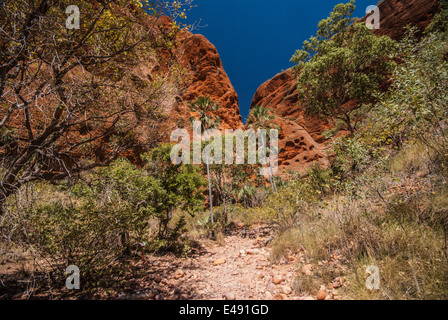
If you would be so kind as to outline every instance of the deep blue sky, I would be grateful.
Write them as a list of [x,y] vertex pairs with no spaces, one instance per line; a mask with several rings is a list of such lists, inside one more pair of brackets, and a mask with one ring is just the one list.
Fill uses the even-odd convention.
[[[349,0],[226,0],[194,0],[193,4],[198,5],[188,13],[188,24],[199,20],[201,25],[192,32],[205,35],[217,48],[223,62],[224,68],[237,92],[239,97],[241,113],[245,122],[249,111],[250,103],[255,92],[261,84],[283,70],[293,66],[289,61],[295,50],[301,47],[303,41],[316,33],[317,23],[328,16],[335,5]],[[367,6],[376,4],[377,0],[356,0],[356,17],[364,17]]]

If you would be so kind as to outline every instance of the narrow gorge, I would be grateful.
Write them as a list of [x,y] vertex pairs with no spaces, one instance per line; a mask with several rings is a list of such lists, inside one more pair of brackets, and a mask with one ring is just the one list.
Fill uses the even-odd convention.
[[[279,168],[278,175],[284,175],[289,171],[304,173],[316,163],[326,167],[329,163],[328,156],[325,151],[327,139],[322,134],[333,125],[327,121],[308,115],[300,104],[296,91],[296,77],[290,68],[260,85],[253,97],[251,108],[260,105],[270,109],[275,116],[274,122],[279,128]],[[175,104],[172,110],[171,119],[177,119],[176,123],[188,121],[190,114],[188,104],[200,96],[208,96],[222,107],[217,114],[221,119],[221,129],[243,129],[244,125],[240,114],[237,94],[226,72],[216,47],[203,36],[187,32],[180,37],[178,51],[181,55],[181,63],[189,72],[189,82],[181,98],[181,103]],[[377,36],[387,35],[396,40],[402,39],[407,25],[416,26],[419,30],[423,30],[430,24],[432,17],[440,11],[440,3],[436,0],[392,0],[380,2],[379,7],[381,14],[381,28],[373,31]]]

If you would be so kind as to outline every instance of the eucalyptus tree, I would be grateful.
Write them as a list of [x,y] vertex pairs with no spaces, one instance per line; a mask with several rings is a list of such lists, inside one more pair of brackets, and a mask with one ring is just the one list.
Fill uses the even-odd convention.
[[396,42],[387,36],[378,37],[369,30],[365,23],[356,21],[353,15],[355,9],[354,0],[344,4],[336,5],[328,18],[319,22],[317,34],[304,42],[302,49],[296,51],[291,60],[297,64],[295,68],[298,74],[297,81],[297,89],[300,100],[308,113],[326,119],[341,120],[345,125],[347,130],[353,135],[355,130],[357,113],[365,106],[372,106],[376,101],[376,92],[387,80],[393,71],[395,66],[393,59],[396,52]]

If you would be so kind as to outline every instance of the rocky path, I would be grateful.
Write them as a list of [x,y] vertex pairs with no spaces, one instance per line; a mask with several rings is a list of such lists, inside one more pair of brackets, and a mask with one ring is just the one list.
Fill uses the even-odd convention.
[[149,286],[145,291],[149,293],[149,298],[153,299],[218,300],[222,299],[233,300],[289,300],[312,299],[308,297],[300,297],[295,294],[293,289],[295,280],[297,276],[297,261],[301,255],[294,254],[280,264],[276,265],[271,264],[269,260],[270,248],[263,245],[268,236],[249,238],[238,236],[230,236],[225,238],[225,244],[219,245],[213,242],[204,243],[204,251],[193,257],[185,259],[176,259],[172,257],[149,257],[145,263],[151,272],[147,279]]
[[[313,265],[307,263],[304,252],[291,252],[276,265],[270,262],[271,250],[270,246],[265,246],[265,242],[271,235],[270,229],[265,226],[258,226],[250,230],[248,237],[242,237],[241,229],[219,242],[202,240],[201,245],[190,257],[181,259],[171,255],[154,256],[150,255],[132,263],[124,272],[122,278],[113,279],[120,285],[114,289],[105,289],[99,286],[92,299],[147,300],[269,300],[320,300],[339,299],[336,289],[342,286],[342,282],[329,284],[317,291],[320,287],[314,286],[314,296],[299,294],[294,290],[298,287],[297,279],[306,279],[301,277],[313,277]],[[32,299],[70,299],[83,298],[81,291],[68,297],[66,290],[58,291],[54,288],[50,293],[47,288],[40,287],[33,290]],[[12,297],[18,299],[29,299],[28,289],[18,288]]]

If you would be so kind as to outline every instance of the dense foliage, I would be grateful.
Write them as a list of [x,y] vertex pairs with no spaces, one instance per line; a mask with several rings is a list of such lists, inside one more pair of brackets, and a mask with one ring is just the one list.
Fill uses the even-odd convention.
[[[1,30],[0,35],[0,136],[1,170],[0,211],[4,202],[22,186],[32,181],[61,179],[111,162],[133,144],[138,130],[147,130],[145,143],[150,147],[160,140],[160,133],[156,130],[164,112],[161,108],[161,102],[166,99],[168,83],[171,91],[182,81],[182,73],[176,61],[165,62],[165,70],[159,74],[153,74],[151,80],[136,67],[144,61],[157,60],[158,49],[169,49],[171,39],[177,34],[165,35],[158,22],[162,14],[171,14],[175,19],[183,8],[180,1],[163,1],[143,2],[130,0],[87,1],[21,0],[4,2],[0,9]],[[71,5],[76,5],[80,11],[80,28],[68,28],[65,22],[72,23],[65,11]],[[179,30],[179,26],[175,24],[167,29]],[[134,4],[140,3],[144,10]]]
[[317,35],[304,42],[303,49],[296,52],[291,61],[297,63],[296,70],[298,72],[297,85],[300,103],[304,105],[308,112],[321,118],[339,120],[345,123],[346,128],[352,135],[356,127],[357,111],[366,105],[370,106],[376,101],[374,93],[385,83],[395,64],[392,59],[395,52],[395,42],[386,36],[376,37],[363,22],[356,22],[352,16],[355,8],[354,1],[336,6],[330,16],[319,23]]
[[[7,216],[7,224],[2,226],[4,230],[18,229],[10,236],[12,241],[30,246],[39,257],[50,263],[51,268],[56,271],[59,266],[77,265],[87,278],[95,273],[116,263],[124,256],[144,254],[145,251],[169,250],[175,253],[183,254],[182,248],[178,246],[179,237],[185,232],[185,214],[193,215],[202,209],[204,199],[203,195],[204,179],[199,173],[199,169],[192,166],[173,166],[170,161],[171,146],[164,145],[143,156],[146,160],[145,168],[140,169],[126,160],[119,159],[107,167],[98,169],[83,179],[73,184],[62,184],[56,188],[46,184],[40,185],[40,190],[49,190],[50,194],[62,193],[62,197],[58,199],[47,197],[36,199],[34,205],[26,207],[23,212],[19,211]],[[174,210],[183,214],[174,216]],[[61,272],[56,272],[55,276],[62,276]]]

